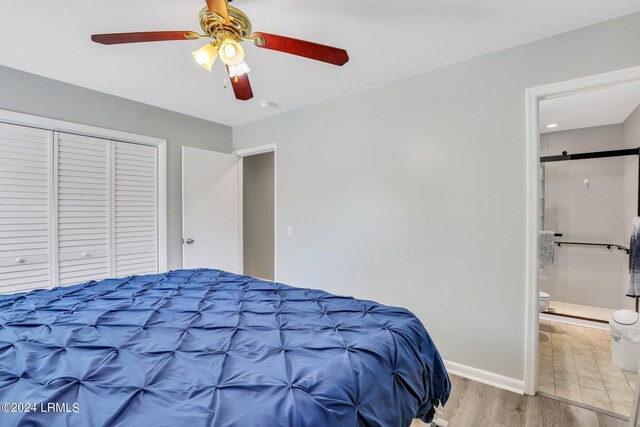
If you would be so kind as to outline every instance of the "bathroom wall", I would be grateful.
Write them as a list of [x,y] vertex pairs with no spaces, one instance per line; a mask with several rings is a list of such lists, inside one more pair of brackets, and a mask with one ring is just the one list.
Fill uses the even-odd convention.
[[[582,242],[613,243],[628,246],[629,234],[629,220],[626,212],[629,200],[637,201],[635,194],[626,183],[625,163],[632,160],[637,175],[637,158],[606,158],[602,159],[545,163],[545,209],[544,228],[564,234],[559,240]],[[612,309],[631,308],[634,302],[625,295],[628,278],[628,259],[624,251],[599,247],[571,246],[555,247],[555,263],[540,272],[540,289],[551,294],[553,300]],[[624,124],[619,124],[541,134],[541,155],[557,155],[565,151],[571,153],[619,149],[624,146]],[[589,188],[584,183],[585,179],[589,179]]]
[[[629,157],[625,159],[624,167],[625,175],[625,185],[627,194],[634,195],[626,199],[624,220],[625,224],[625,238],[629,238],[629,234],[631,230],[632,219],[638,215],[637,193],[638,191],[638,157]],[[636,148],[640,147],[640,105],[630,115],[624,123],[623,128],[623,146],[626,148]]]
[[[631,196],[625,199],[624,217],[625,237],[627,242],[629,241],[632,227],[632,221],[634,217],[638,216],[638,172],[640,159],[636,156],[625,158],[624,163],[625,185],[625,192]],[[640,147],[640,105],[630,115],[624,123],[623,130],[623,144],[625,148],[636,148]],[[623,274],[628,282],[628,264],[624,266]]]

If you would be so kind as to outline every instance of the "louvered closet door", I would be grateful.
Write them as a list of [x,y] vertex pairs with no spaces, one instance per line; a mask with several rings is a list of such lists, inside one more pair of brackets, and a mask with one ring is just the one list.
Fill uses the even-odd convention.
[[115,179],[114,184],[115,214],[115,275],[119,277],[135,274],[149,274],[158,273],[157,225],[157,147],[118,142],[114,142]]
[[0,292],[7,293],[50,286],[50,232],[49,195],[51,179],[50,174],[50,154],[52,150],[52,133],[42,130],[0,123]]
[[59,264],[59,285],[73,284],[110,277],[109,249],[109,193],[110,171],[109,155],[111,142],[102,139],[58,133],[57,138],[58,250]]

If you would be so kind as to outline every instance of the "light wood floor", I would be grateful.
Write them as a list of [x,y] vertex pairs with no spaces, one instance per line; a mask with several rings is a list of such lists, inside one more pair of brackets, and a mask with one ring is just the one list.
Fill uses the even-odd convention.
[[[520,427],[628,427],[628,422],[553,399],[540,396],[526,396],[506,391],[459,377],[451,376],[452,384],[452,391],[451,396],[445,408],[443,418],[448,421],[450,427]],[[426,424],[415,421],[411,427],[425,426]]]

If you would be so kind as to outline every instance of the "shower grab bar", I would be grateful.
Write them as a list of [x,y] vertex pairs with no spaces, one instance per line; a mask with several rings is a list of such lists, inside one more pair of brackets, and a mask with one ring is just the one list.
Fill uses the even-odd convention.
[[567,242],[557,241],[553,243],[555,243],[559,246],[565,245],[569,245],[592,246],[605,247],[608,249],[614,248],[618,250],[625,251],[629,255],[629,248],[622,245],[615,244],[609,243],[599,243],[577,242]]

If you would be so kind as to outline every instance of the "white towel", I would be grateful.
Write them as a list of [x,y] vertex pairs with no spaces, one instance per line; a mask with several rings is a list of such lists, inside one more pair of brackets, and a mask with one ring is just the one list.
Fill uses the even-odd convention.
[[640,296],[640,216],[633,219],[632,227],[632,231],[629,248],[629,269],[630,277],[629,286],[627,292],[627,296],[634,297]]
[[542,268],[548,267],[552,265],[554,261],[554,249],[555,231],[540,231],[539,242],[539,250],[538,257],[539,267]]

